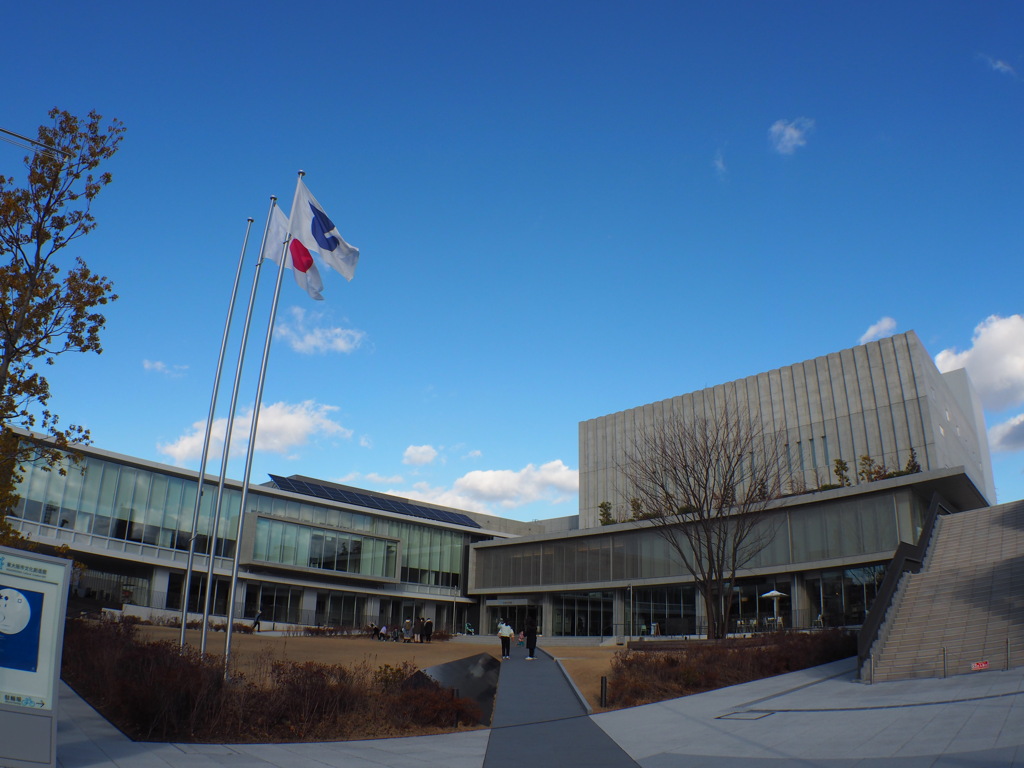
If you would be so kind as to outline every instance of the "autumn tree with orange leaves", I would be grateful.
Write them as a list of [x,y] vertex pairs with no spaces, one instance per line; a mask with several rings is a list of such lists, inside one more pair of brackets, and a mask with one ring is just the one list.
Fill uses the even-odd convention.
[[[12,177],[0,176],[0,544],[24,544],[23,538],[6,519],[16,503],[15,491],[24,465],[32,463],[63,473],[75,453],[72,445],[89,443],[89,431],[78,425],[61,426],[58,416],[49,409],[50,385],[42,371],[67,352],[102,353],[100,334],[106,322],[101,308],[116,299],[111,281],[92,272],[81,257],[70,258],[64,249],[97,227],[90,207],[101,190],[111,181],[110,173],[96,170],[117,151],[125,129],[117,119],[103,126],[101,116],[91,111],[84,119],[54,107],[49,113],[50,122],[39,127],[32,155],[24,157],[27,174],[23,187]],[[32,435],[44,435],[45,441],[32,440]]]

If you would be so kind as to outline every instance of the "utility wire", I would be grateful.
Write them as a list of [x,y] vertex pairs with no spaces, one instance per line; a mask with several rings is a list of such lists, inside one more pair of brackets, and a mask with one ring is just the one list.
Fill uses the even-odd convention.
[[0,128],[0,134],[7,134],[7,136],[0,135],[0,139],[16,146],[34,151],[38,151],[51,157],[55,157],[59,154],[69,158],[73,158],[75,154],[69,151],[47,145],[30,138],[6,129]]

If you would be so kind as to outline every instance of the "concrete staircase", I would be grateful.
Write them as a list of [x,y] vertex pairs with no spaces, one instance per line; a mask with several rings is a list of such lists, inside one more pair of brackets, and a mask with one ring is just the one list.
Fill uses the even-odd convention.
[[934,678],[971,672],[974,664],[987,661],[989,670],[1024,666],[1024,500],[1012,503],[940,517],[920,574],[905,574],[862,677],[876,682],[917,678]]

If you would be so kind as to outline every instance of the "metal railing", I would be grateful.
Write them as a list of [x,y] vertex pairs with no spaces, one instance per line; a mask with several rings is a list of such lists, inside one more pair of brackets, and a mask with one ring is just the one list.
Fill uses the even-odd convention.
[[937,491],[933,495],[923,521],[922,530],[915,545],[904,542],[900,543],[886,569],[885,575],[877,591],[874,602],[865,619],[858,636],[858,670],[861,671],[870,657],[872,648],[880,632],[904,574],[920,572],[931,540],[940,509],[951,507]]

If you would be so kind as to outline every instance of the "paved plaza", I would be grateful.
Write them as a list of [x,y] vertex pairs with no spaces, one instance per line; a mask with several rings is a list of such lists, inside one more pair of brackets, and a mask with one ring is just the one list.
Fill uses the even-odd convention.
[[669,768],[725,768],[731,766],[829,768],[928,768],[1024,766],[1024,668],[936,679],[868,684],[855,683],[853,659],[703,694],[592,716],[555,660],[545,654],[529,663],[516,648],[513,659],[503,663],[491,729],[436,736],[327,743],[224,745],[131,742],[62,683],[57,758],[60,768],[274,768],[425,768],[485,768],[565,766]]

